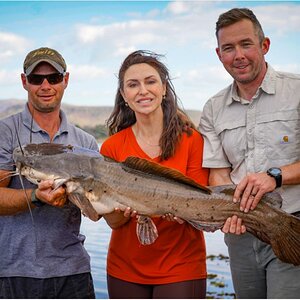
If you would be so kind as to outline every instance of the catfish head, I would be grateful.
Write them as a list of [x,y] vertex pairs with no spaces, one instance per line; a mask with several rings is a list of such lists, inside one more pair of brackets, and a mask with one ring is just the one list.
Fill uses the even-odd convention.
[[62,144],[43,143],[45,144],[30,144],[26,145],[21,148],[16,148],[13,153],[13,158],[16,165],[17,172],[31,182],[37,184],[43,180],[53,180],[54,184],[53,188],[56,189],[61,186],[65,187],[69,199],[85,213],[91,220],[96,221],[101,217],[98,214],[85,196],[84,182],[84,178],[90,176],[90,170],[92,167],[94,157],[100,158],[101,156],[99,152],[77,147],[61,145]]

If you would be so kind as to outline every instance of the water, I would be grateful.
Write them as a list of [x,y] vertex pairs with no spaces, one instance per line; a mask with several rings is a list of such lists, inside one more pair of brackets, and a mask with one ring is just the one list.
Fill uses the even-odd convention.
[[[86,218],[83,217],[81,231],[86,237],[85,246],[91,257],[92,273],[95,287],[96,297],[99,299],[108,299],[106,280],[106,258],[111,230],[103,219],[95,223]],[[214,274],[215,278],[208,279],[207,286],[207,298],[233,298],[233,289],[228,260],[216,257],[214,260],[207,259],[207,264],[208,274]],[[213,255],[217,256],[222,255],[227,256],[228,254],[227,248],[223,240],[223,234],[219,230],[214,233],[205,233],[207,251],[207,255]]]

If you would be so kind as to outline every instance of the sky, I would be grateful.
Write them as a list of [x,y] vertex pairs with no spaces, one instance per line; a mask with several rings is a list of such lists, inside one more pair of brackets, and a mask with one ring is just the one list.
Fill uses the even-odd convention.
[[164,55],[162,61],[167,65],[176,91],[185,109],[201,110],[209,98],[232,82],[231,78],[224,69],[216,54],[215,22],[220,14],[234,7],[247,7],[253,10],[260,21],[265,33],[271,40],[271,46],[265,60],[276,69],[287,72],[300,73],[300,2],[294,1],[149,1],[0,1],[0,101],[8,99],[26,99],[27,95],[21,84],[20,76],[24,59],[28,52],[34,49],[45,46],[57,49],[66,60],[70,77],[69,85],[65,93],[63,102],[76,105],[101,106],[113,106],[117,85],[117,76],[120,65],[127,55],[138,49],[149,50]]

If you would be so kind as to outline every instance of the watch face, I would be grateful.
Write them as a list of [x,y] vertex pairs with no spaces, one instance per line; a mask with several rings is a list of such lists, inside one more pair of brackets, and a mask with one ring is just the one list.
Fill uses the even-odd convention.
[[269,171],[269,173],[273,175],[273,176],[277,176],[281,174],[281,170],[278,168],[270,168]]

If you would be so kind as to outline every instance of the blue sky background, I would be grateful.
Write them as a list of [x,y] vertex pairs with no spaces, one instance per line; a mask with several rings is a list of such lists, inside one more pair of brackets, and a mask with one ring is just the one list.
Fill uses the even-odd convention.
[[208,98],[227,85],[231,83],[231,78],[224,70],[216,55],[215,23],[220,13],[234,7],[248,7],[254,11],[261,23],[266,34],[271,40],[271,48],[265,59],[276,69],[289,72],[300,73],[300,2],[294,1],[146,1],[0,1],[0,99],[26,99],[26,94],[21,85],[20,76],[25,55],[31,50],[43,46],[53,47],[61,52],[67,63],[70,74],[70,83],[66,91],[63,102],[70,104],[96,106],[113,106],[117,83],[117,75],[120,64],[129,53],[138,49],[147,49],[165,55],[163,61],[169,68],[174,86],[185,109],[202,110],[204,104]]

